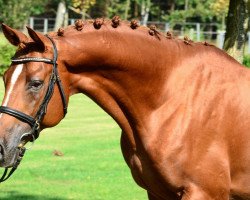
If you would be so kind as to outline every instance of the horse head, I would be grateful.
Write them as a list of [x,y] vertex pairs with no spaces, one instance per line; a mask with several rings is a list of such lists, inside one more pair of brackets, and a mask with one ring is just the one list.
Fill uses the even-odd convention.
[[[60,62],[57,58],[57,50],[54,42],[52,39],[32,30],[31,28],[27,28],[30,37],[28,37],[23,33],[13,29],[2,23],[2,29],[5,36],[11,44],[17,46],[18,48],[12,60],[12,64],[4,74],[3,78],[5,86],[5,93],[2,105],[0,108],[0,124],[1,128],[0,137],[0,167],[9,167],[13,166],[18,156],[18,147],[22,146],[29,141],[33,141],[38,137],[41,130],[47,127],[53,126],[59,123],[66,113],[66,110],[68,98],[68,89],[64,90],[61,86],[66,84],[66,80],[65,73],[60,74],[60,80],[58,71],[57,66]],[[55,84],[57,87],[53,88]]]

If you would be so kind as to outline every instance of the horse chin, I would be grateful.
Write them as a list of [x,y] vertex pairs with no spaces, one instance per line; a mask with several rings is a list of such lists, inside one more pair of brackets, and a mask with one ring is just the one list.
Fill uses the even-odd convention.
[[16,148],[14,151],[9,153],[5,156],[4,157],[2,161],[0,163],[0,167],[9,168],[13,167],[18,157],[18,154],[19,152]]
[[0,167],[2,167],[9,168],[14,166],[19,155],[20,151],[20,150],[18,149],[23,148],[27,141],[18,139],[15,140],[10,143],[9,144],[9,145],[4,148],[2,153],[3,155],[0,161]]

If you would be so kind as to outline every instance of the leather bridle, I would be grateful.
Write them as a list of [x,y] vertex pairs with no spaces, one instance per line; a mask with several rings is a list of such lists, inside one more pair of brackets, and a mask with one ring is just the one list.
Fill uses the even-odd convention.
[[[46,113],[48,104],[53,94],[55,84],[57,83],[62,100],[64,116],[66,115],[67,111],[67,102],[66,97],[59,75],[57,67],[57,60],[58,54],[56,46],[53,40],[47,34],[46,36],[51,42],[53,46],[53,60],[46,58],[31,57],[21,58],[12,58],[12,63],[18,63],[37,62],[41,62],[51,64],[53,65],[52,71],[49,82],[47,91],[41,104],[35,116],[35,117],[30,116],[24,113],[6,106],[0,106],[0,113],[4,113],[14,117],[21,121],[26,123],[30,125],[31,129],[31,131],[27,134],[23,134],[26,136],[31,136],[32,140],[32,142],[39,137],[40,131],[41,131],[40,126],[40,124],[44,117]],[[19,151],[19,154],[17,159],[13,166],[8,175],[8,169],[10,168],[5,168],[5,170],[1,178],[0,177],[0,182],[2,182],[8,179],[13,173],[17,168],[26,150],[24,146],[19,146],[21,147],[17,147]],[[22,140],[23,135],[20,139]]]

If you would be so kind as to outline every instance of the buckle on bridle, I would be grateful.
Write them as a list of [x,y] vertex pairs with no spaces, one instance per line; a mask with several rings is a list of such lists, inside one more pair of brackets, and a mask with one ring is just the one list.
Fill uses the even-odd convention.
[[35,122],[35,129],[37,132],[40,128],[40,124],[37,119]]

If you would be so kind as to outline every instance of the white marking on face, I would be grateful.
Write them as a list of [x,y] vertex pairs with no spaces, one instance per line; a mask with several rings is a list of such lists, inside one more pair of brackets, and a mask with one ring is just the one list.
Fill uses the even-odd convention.
[[[3,102],[2,106],[7,106],[10,98],[10,96],[14,87],[15,86],[19,76],[20,76],[21,73],[23,68],[23,64],[19,64],[15,69],[11,77],[10,86],[5,96],[4,102]],[[0,115],[0,119],[2,116],[2,112]]]

